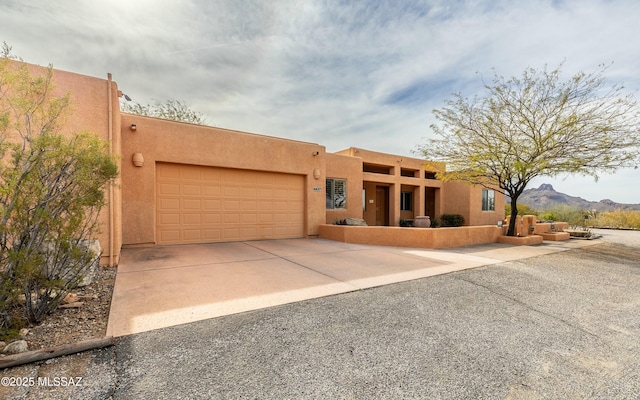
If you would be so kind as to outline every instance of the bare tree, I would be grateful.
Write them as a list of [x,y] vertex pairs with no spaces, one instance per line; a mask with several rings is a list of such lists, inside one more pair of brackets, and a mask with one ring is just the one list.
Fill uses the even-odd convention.
[[122,111],[129,113],[165,119],[202,125],[209,125],[203,114],[197,111],[192,110],[188,103],[174,99],[170,99],[163,102],[157,101],[152,105],[143,105],[137,102],[132,104],[125,102],[121,103]]

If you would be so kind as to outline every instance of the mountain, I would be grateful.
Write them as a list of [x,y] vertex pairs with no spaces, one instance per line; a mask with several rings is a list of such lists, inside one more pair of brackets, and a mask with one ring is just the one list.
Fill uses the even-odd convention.
[[519,198],[517,203],[525,204],[537,210],[543,210],[559,206],[566,206],[583,210],[611,211],[619,209],[640,210],[640,204],[627,204],[617,203],[609,199],[601,200],[597,202],[589,201],[579,197],[572,196],[558,192],[549,184],[543,184],[539,187],[534,189],[526,189]]

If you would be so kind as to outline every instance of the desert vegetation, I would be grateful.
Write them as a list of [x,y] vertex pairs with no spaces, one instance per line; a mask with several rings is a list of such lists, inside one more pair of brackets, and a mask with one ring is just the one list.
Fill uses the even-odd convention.
[[[566,206],[558,206],[539,211],[527,205],[518,205],[518,215],[536,215],[539,221],[559,221],[568,222],[570,225],[596,228],[635,229],[640,230],[640,211],[620,209],[613,211],[605,211],[583,210]],[[511,215],[510,205],[505,206],[505,216]]]

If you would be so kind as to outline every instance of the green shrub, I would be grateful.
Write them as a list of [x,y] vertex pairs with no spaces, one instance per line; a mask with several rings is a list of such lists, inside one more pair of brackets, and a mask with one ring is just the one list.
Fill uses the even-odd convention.
[[[117,165],[109,153],[108,144],[92,133],[62,134],[59,124],[69,111],[69,95],[53,97],[53,70],[49,67],[41,76],[32,76],[26,64],[10,65],[6,57],[0,57],[0,167],[0,337],[11,337],[21,326],[39,321],[57,307],[67,293],[77,287],[89,265],[98,256],[85,243],[95,238],[99,230],[98,217],[101,207],[105,204],[104,189],[118,173]],[[16,132],[20,142],[7,140],[10,132]]]
[[414,223],[413,219],[407,219],[401,218],[399,221],[399,226],[402,227],[414,227]]
[[[519,204],[517,205],[518,211],[518,215],[522,216],[527,215],[533,215],[538,216],[539,212],[531,207],[525,204]],[[505,208],[505,218],[509,218],[511,215],[511,205],[506,203]]]
[[464,218],[462,215],[458,214],[443,214],[440,219],[441,219],[441,225],[444,227],[455,227],[462,226],[464,223]]

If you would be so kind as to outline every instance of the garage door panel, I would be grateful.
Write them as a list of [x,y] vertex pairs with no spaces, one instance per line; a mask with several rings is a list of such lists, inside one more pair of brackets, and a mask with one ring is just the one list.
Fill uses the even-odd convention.
[[215,242],[217,241],[221,241],[222,239],[222,230],[220,229],[205,229],[204,232],[204,239],[207,241]]
[[223,214],[223,223],[226,224],[238,224],[240,221],[240,215],[238,214]]
[[160,232],[159,233],[159,241],[167,243],[175,242],[179,242],[181,240],[180,231],[181,230],[166,230],[166,229]]
[[183,229],[182,232],[182,239],[185,241],[199,241],[203,240],[202,235],[202,233],[200,229]]
[[161,198],[158,203],[159,209],[164,211],[169,210],[180,210],[180,199],[178,198]]
[[182,224],[185,225],[201,225],[202,221],[201,214],[183,214]]
[[304,237],[304,180],[303,176],[256,171],[240,170],[165,163],[158,163],[156,167],[157,185],[157,243],[162,244],[211,242],[300,237]]
[[180,225],[180,214],[178,213],[174,214],[164,213],[160,215],[160,223],[164,225]]
[[204,223],[207,225],[213,225],[213,224],[217,225],[221,223],[222,219],[222,215],[220,214],[216,214],[206,213],[208,214],[204,214]]
[[199,181],[203,178],[201,178],[202,169],[196,166],[182,166],[184,167],[180,169],[180,178],[184,180],[192,180]]
[[164,183],[160,185],[159,184],[158,191],[164,195],[179,195],[180,193],[180,185],[176,183]]
[[184,184],[181,186],[182,190],[182,195],[187,196],[201,196],[201,185],[196,185]]
[[203,201],[204,209],[206,211],[220,211],[222,202],[218,199],[206,199],[206,197]]
[[171,179],[180,179],[180,169],[174,168],[173,169],[173,165],[169,164],[158,163],[156,166],[156,174],[158,178]]
[[203,194],[206,197],[220,197],[222,188],[220,186],[204,185],[203,188],[204,191]]
[[236,212],[240,209],[240,205],[238,200],[228,200],[224,201],[223,211],[228,212]]
[[245,212],[253,212],[257,211],[257,201],[253,200],[255,201],[243,201],[239,204],[241,204],[240,211]]
[[184,198],[182,200],[182,210],[196,210],[200,211],[201,209],[202,204],[200,199],[196,199]]

